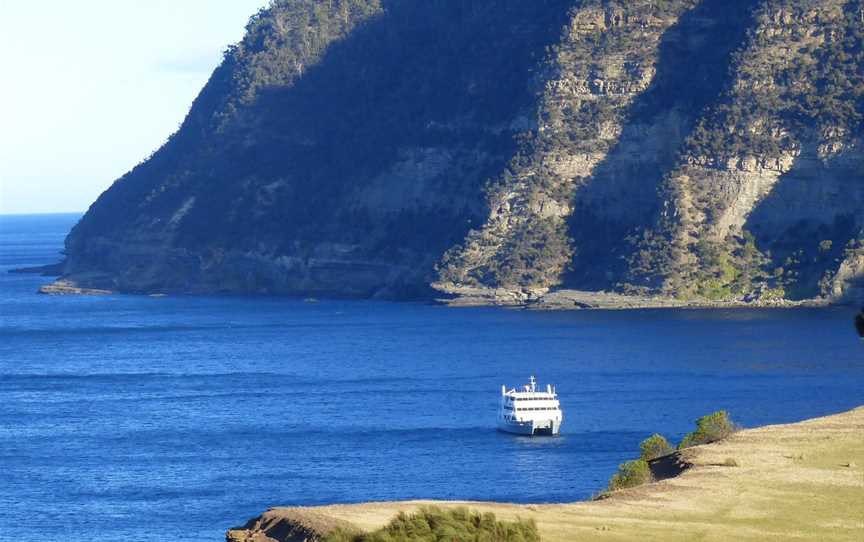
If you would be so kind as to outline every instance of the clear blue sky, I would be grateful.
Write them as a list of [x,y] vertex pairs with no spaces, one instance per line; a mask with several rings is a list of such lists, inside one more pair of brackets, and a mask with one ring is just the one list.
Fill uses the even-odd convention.
[[155,150],[178,127],[193,100],[221,58],[224,47],[241,39],[248,17],[270,2],[266,0],[0,0],[0,182],[0,213],[84,211],[113,181]]

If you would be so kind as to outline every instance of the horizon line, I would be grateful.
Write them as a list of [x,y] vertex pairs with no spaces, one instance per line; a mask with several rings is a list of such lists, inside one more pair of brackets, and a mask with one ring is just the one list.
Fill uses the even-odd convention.
[[39,215],[55,215],[84,214],[88,211],[83,210],[81,211],[48,211],[26,212],[0,212],[0,216],[16,216]]

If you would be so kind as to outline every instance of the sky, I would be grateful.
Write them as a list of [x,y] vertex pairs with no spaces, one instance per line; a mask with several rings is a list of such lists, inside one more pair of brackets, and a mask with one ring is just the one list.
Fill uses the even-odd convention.
[[152,153],[176,130],[227,46],[240,40],[249,17],[267,4],[268,0],[0,0],[0,197],[0,213],[83,212],[112,182]]

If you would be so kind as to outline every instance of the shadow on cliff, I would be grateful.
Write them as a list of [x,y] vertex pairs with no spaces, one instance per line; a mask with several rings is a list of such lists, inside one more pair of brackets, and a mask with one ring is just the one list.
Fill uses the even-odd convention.
[[[385,2],[386,10],[331,46],[317,65],[311,67],[291,86],[264,89],[250,112],[257,141],[248,148],[231,141],[226,149],[234,159],[225,165],[231,178],[285,179],[289,185],[274,194],[277,203],[260,220],[247,215],[243,222],[265,231],[278,227],[306,239],[360,242],[385,234],[382,249],[441,247],[463,238],[468,229],[466,221],[482,213],[475,202],[482,202],[482,183],[505,165],[514,151],[513,132],[506,126],[535,101],[529,82],[548,45],[555,42],[566,19],[568,1],[548,1],[521,3]],[[442,148],[452,164],[458,161],[462,175],[446,167],[429,186],[427,201],[409,201],[386,217],[353,204],[358,190],[405,159],[406,150]],[[236,210],[237,203],[249,199],[249,186],[228,186],[224,193],[207,193],[209,210]],[[444,205],[425,205],[442,190],[449,190]],[[215,225],[202,216],[209,235]]]
[[857,239],[864,226],[864,216],[860,213],[864,205],[864,179],[859,165],[842,154],[827,162],[819,160],[815,143],[811,141],[803,143],[800,153],[789,171],[779,177],[769,194],[760,201],[747,217],[744,228],[754,236],[756,247],[770,259],[767,271],[772,272],[790,299],[809,299],[821,294],[821,281],[838,270],[849,241]]
[[740,0],[733,9],[726,0],[705,0],[684,14],[661,36],[655,75],[648,89],[635,98],[628,110],[620,137],[603,161],[597,165],[590,179],[576,191],[569,227],[576,251],[572,270],[564,278],[564,285],[589,290],[610,288],[627,276],[627,258],[634,247],[626,238],[654,225],[661,203],[658,188],[663,177],[674,165],[680,151],[698,119],[721,95],[730,82],[730,56],[744,42],[747,31],[755,25],[754,14],[757,0]]

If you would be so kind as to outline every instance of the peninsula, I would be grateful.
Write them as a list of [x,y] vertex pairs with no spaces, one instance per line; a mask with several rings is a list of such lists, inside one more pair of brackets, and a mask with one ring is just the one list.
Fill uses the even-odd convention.
[[380,528],[400,512],[409,512],[430,504],[443,508],[464,507],[483,512],[492,512],[501,520],[534,519],[543,542],[656,540],[661,541],[717,540],[754,541],[769,540],[860,541],[864,534],[864,414],[864,406],[851,411],[792,424],[768,426],[740,431],[720,442],[685,449],[678,460],[689,466],[682,473],[658,482],[615,492],[601,500],[563,504],[524,505],[484,502],[418,501],[370,503],[311,507],[273,508],[241,527],[227,532],[228,542],[289,542],[318,539],[334,528],[349,526],[365,530]]

